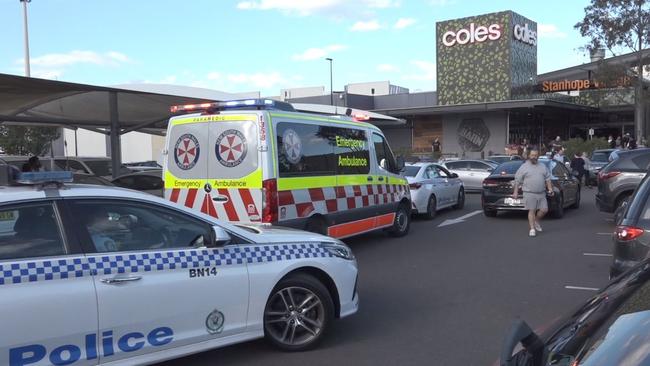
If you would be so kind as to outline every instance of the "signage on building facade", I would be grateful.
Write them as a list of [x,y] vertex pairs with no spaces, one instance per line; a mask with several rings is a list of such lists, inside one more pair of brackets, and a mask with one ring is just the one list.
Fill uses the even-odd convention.
[[493,41],[498,40],[501,36],[501,32],[502,26],[498,24],[492,24],[488,26],[478,26],[474,23],[470,23],[469,28],[463,28],[456,31],[448,31],[443,34],[442,39],[442,43],[447,47],[451,47],[457,44],[460,45],[464,45],[470,43],[480,43],[489,40]]
[[541,86],[542,92],[556,92],[579,91],[585,89],[595,89],[621,87],[627,87],[632,85],[632,79],[629,77],[623,77],[611,82],[604,82],[586,79],[568,80],[567,79],[559,81],[544,81]]
[[513,31],[514,38],[517,40],[535,47],[537,44],[537,32],[530,29],[528,23],[527,23],[522,26],[518,24],[514,26]]

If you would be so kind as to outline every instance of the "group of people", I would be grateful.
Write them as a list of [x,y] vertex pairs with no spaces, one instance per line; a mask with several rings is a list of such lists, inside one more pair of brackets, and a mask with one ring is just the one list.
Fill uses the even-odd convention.
[[[622,137],[620,136],[614,138],[613,135],[609,135],[608,140],[609,147],[612,149],[625,149],[630,150],[635,149],[639,146],[636,140],[630,133],[625,133]],[[645,145],[645,141],[641,141],[641,145]]]

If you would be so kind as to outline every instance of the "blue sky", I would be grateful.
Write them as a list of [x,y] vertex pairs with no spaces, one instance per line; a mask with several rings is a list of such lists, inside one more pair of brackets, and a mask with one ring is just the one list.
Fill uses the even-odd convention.
[[[577,49],[586,43],[572,27],[582,17],[589,0],[504,1],[458,0],[201,0],[184,1],[157,0],[34,0],[28,5],[32,76],[100,85],[149,82],[199,86],[230,92],[261,91],[265,95],[278,95],[281,87],[324,86],[329,90],[329,67],[325,57],[334,58],[334,90],[341,90],[346,83],[387,80],[415,91],[435,90],[435,23],[439,21],[503,10],[513,10],[537,22],[539,27],[538,68],[539,73],[587,62],[589,58]],[[23,39],[22,4],[17,0],[0,0],[0,73],[23,75]]]

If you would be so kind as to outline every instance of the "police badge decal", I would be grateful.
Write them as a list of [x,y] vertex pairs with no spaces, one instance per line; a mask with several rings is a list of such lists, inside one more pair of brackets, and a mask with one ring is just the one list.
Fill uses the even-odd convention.
[[216,309],[207,316],[206,321],[206,328],[209,334],[218,334],[222,332],[224,326],[225,318],[223,313]]

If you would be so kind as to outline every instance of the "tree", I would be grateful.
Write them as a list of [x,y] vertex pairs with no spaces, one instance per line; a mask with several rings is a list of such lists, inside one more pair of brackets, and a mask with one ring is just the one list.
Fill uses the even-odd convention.
[[643,82],[643,63],[642,50],[650,44],[650,3],[646,0],[591,0],[591,4],[585,8],[585,15],[582,21],[577,23],[575,27],[583,37],[587,37],[591,40],[586,48],[592,52],[599,49],[606,48],[615,55],[622,51],[637,52],[637,67],[631,70],[635,78],[635,129],[637,138],[647,137],[646,131],[643,101],[644,97]]
[[60,137],[59,129],[55,127],[33,127],[0,125],[0,148],[4,153],[14,155],[43,155],[50,147],[52,142]]

